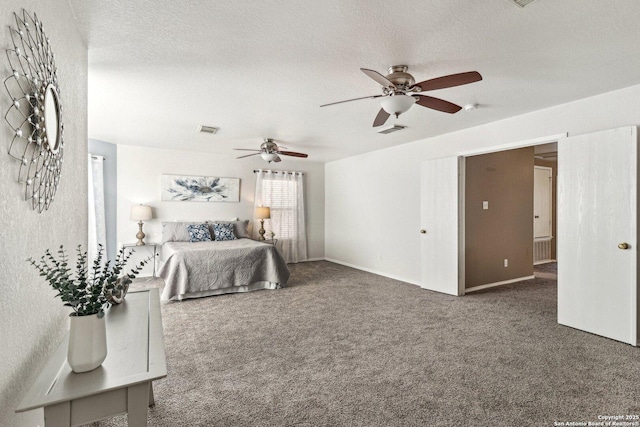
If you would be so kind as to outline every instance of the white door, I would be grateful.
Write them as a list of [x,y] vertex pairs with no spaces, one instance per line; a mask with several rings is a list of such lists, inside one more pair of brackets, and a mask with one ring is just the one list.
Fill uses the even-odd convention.
[[551,237],[552,233],[552,181],[551,168],[545,167],[535,166],[534,171],[534,238]]
[[459,183],[463,182],[460,171],[465,170],[462,166],[464,159],[456,157],[423,161],[421,173],[421,228],[422,288],[453,295],[462,295],[464,291],[463,271],[458,266],[464,266],[464,253],[460,251],[461,246],[459,227],[461,189]]
[[558,147],[559,162],[558,175],[558,323],[634,345],[637,341],[637,134],[636,126],[559,139]]

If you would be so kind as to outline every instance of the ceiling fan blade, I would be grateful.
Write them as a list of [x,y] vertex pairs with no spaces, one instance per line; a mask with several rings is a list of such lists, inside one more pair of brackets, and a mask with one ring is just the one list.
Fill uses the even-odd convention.
[[281,158],[278,156],[272,161],[275,162],[281,162]]
[[296,157],[307,158],[308,156],[307,154],[303,153],[288,151],[279,151],[281,150],[277,151],[277,154],[282,155],[284,155]]
[[390,115],[390,114],[385,111],[384,109],[380,109],[380,110],[373,123],[373,127],[377,127],[382,125],[386,122]]
[[234,150],[243,151],[256,151],[258,152],[262,150],[251,149],[248,149],[234,148]]
[[259,152],[251,154],[250,154],[238,157],[235,159],[239,159],[252,156],[262,154]]
[[441,99],[428,96],[424,95],[414,95],[415,98],[417,98],[416,104],[432,109],[452,114],[458,112],[462,107],[447,101]]
[[420,91],[427,91],[447,88],[476,82],[482,80],[482,76],[476,71],[467,72],[449,75],[437,78],[426,80],[414,85],[420,88]]
[[372,99],[384,96],[386,95],[371,95],[373,96],[368,96],[357,98],[346,100],[335,102],[326,104],[319,106],[322,107],[329,106],[352,101],[364,99]]
[[393,83],[384,76],[379,73],[376,71],[368,69],[362,68],[360,68],[365,74],[377,82],[384,87],[389,88],[396,88],[395,84]]

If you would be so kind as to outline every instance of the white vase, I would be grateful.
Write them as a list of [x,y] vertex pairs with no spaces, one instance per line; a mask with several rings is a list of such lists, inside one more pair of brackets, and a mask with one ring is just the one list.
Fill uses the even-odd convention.
[[69,364],[74,372],[78,373],[90,371],[100,366],[107,356],[107,345],[105,316],[99,318],[97,314],[85,316],[70,316],[70,325],[69,342],[67,358]]

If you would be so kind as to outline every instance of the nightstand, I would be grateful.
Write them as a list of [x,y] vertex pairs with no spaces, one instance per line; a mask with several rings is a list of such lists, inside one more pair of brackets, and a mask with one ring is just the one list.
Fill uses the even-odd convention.
[[122,248],[127,248],[136,249],[148,247],[149,248],[153,248],[153,278],[156,278],[156,261],[158,253],[157,248],[162,245],[155,243],[147,243],[144,245],[139,246],[134,243],[124,243],[123,245],[122,243]]

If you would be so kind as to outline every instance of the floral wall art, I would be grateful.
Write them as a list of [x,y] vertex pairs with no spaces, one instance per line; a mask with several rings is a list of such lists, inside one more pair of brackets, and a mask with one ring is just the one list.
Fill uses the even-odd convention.
[[240,202],[240,178],[234,178],[197,176],[167,175],[163,174],[161,182],[161,201],[182,201],[205,202]]

